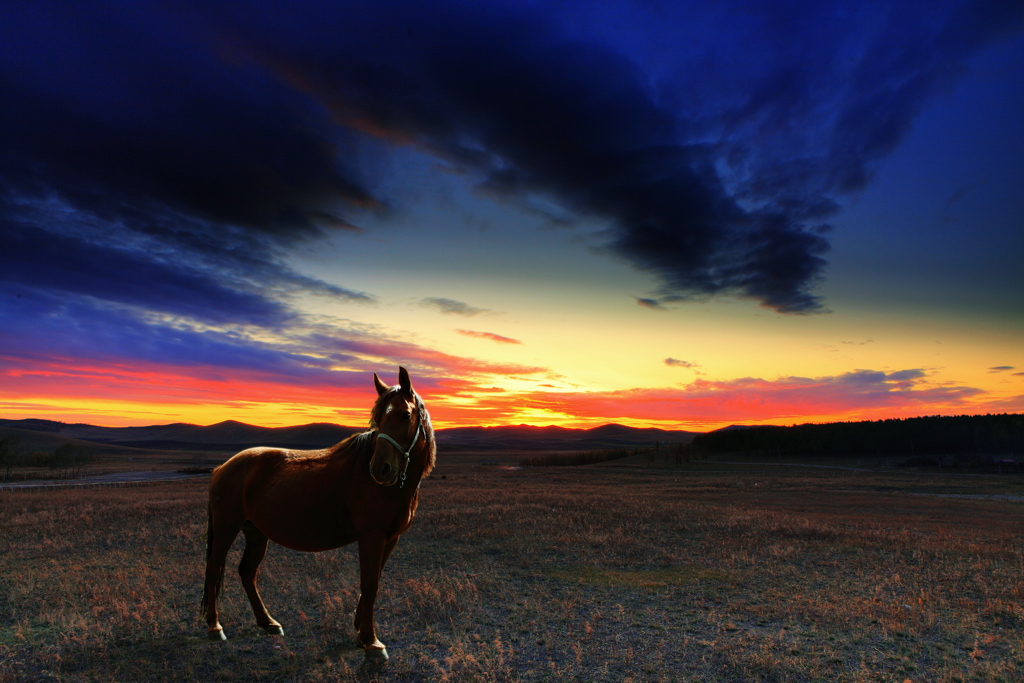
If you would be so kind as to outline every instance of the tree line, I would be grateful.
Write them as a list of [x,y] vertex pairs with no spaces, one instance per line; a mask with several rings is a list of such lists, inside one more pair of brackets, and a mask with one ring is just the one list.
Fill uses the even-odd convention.
[[999,455],[1011,456],[1024,454],[1024,414],[990,414],[973,416],[934,416],[873,421],[794,425],[789,427],[761,426],[723,429],[694,437],[693,445],[713,453],[741,453],[753,455],[806,456],[828,455],[833,456],[883,456],[916,457],[920,456]]
[[61,445],[53,451],[26,451],[16,437],[6,437],[0,440],[0,473],[5,481],[11,479],[15,468],[43,468],[53,470],[58,478],[76,478],[80,475],[82,467],[96,459],[85,446],[69,442]]

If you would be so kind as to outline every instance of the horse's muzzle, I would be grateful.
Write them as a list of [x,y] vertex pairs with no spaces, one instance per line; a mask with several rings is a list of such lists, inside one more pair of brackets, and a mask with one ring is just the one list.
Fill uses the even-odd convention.
[[397,468],[393,467],[390,463],[384,462],[375,467],[371,463],[370,473],[375,482],[385,487],[393,486],[398,483],[400,477],[400,473]]
[[375,482],[382,486],[389,487],[393,486],[397,484],[399,480],[399,476],[396,474],[392,479],[388,480],[381,480],[374,476],[373,478]]

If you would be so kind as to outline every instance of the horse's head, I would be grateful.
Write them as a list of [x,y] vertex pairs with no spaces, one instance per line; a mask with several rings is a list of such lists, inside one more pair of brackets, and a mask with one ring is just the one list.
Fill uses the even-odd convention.
[[412,455],[426,444],[428,438],[425,411],[421,411],[407,371],[399,367],[399,386],[387,387],[374,372],[374,381],[378,394],[378,400],[373,413],[373,421],[377,429],[377,437],[370,463],[370,474],[377,483],[387,486],[403,483]]

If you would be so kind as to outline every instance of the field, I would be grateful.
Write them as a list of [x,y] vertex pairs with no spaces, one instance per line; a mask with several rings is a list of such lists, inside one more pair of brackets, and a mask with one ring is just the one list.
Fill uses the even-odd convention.
[[[260,573],[260,592],[287,635],[267,636],[258,631],[236,575],[229,569],[220,611],[229,642],[208,643],[199,613],[204,549],[206,479],[137,487],[0,493],[0,681],[282,680],[483,681],[601,680],[780,681],[1018,681],[1024,674],[1024,482],[1018,477],[816,471],[685,471],[608,463],[582,467],[513,469],[463,456],[442,462],[422,488],[420,512],[385,570],[377,608],[378,633],[392,657],[384,667],[367,667],[349,628],[359,580],[354,546],[319,554],[297,553],[272,545]],[[241,560],[241,537],[229,556],[229,568]]]

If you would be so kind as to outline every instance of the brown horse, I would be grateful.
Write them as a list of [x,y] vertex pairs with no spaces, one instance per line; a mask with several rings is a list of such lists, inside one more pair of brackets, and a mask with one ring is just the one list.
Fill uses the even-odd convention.
[[400,535],[410,527],[416,510],[420,482],[435,466],[436,446],[428,412],[412,386],[407,370],[399,367],[399,385],[389,388],[374,374],[378,397],[371,414],[370,429],[320,451],[296,451],[274,448],[253,448],[240,452],[215,469],[211,477],[208,513],[207,563],[202,604],[211,640],[226,640],[215,606],[223,577],[226,554],[240,530],[245,535],[245,549],[238,571],[260,628],[269,633],[284,635],[281,625],[269,615],[256,588],[256,574],[270,540],[291,549],[314,552],[332,549],[354,542],[358,543],[361,594],[356,607],[354,622],[358,640],[369,657],[387,659],[386,647],[376,638],[373,613],[381,572]]

